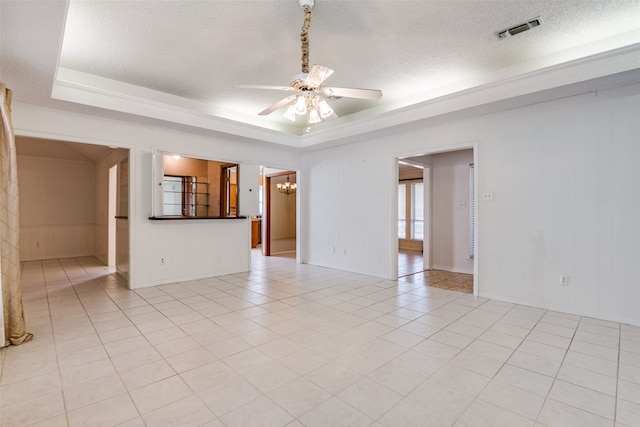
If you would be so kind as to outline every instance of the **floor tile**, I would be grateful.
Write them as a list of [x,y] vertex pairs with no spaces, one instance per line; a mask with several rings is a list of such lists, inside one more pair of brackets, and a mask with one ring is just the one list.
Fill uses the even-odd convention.
[[240,407],[262,395],[258,390],[247,381],[238,375],[223,382],[212,384],[209,388],[198,391],[198,395],[212,412],[217,416],[221,416]]
[[519,346],[522,341],[522,339],[515,336],[495,331],[490,329],[484,332],[478,339],[478,341],[483,341],[498,345],[514,350]]
[[145,425],[149,427],[153,426],[156,427],[164,426],[168,427],[181,426],[200,426],[207,422],[215,420],[215,416],[206,406],[201,400],[194,395],[189,396],[157,409],[147,414],[143,415]]
[[427,376],[413,370],[409,369],[400,361],[395,360],[382,366],[371,373],[366,377],[404,396],[406,396],[427,378]]
[[126,390],[118,374],[112,374],[107,376],[78,384],[72,385],[64,388],[64,399],[67,410],[73,410],[116,396],[125,393]]
[[287,383],[268,393],[269,398],[290,414],[297,418],[330,398],[331,394],[310,381],[303,378],[299,378]]
[[228,427],[241,426],[246,427],[257,426],[255,427],[270,426],[283,426],[292,421],[293,417],[265,396],[252,401],[237,409],[228,413],[220,418],[223,424]]
[[424,354],[437,359],[444,360],[449,360],[459,353],[461,349],[457,347],[446,344],[433,340],[430,337],[414,347],[413,350]]
[[640,384],[629,382],[630,381],[619,380],[618,385],[618,397],[625,400],[640,404]]
[[403,399],[383,416],[379,421],[379,425],[387,427],[421,427],[425,426],[436,427],[448,427],[452,425],[452,420],[443,415],[436,412],[416,402],[409,399]]
[[117,373],[110,359],[103,359],[97,361],[71,367],[61,369],[60,372],[63,386],[68,386],[92,380]]
[[466,369],[457,367],[449,362],[441,368],[430,377],[430,379],[447,385],[464,393],[469,395],[476,396],[487,385],[491,378]]
[[176,375],[134,390],[130,392],[132,398],[136,406],[142,415],[167,405],[192,394],[192,391],[180,377]]
[[118,425],[131,420],[139,416],[139,414],[130,398],[126,393],[112,398],[104,400],[68,413],[69,423],[69,427],[82,427],[93,424],[97,424],[98,419],[100,425],[111,426]]
[[271,361],[243,374],[243,377],[259,390],[264,393],[267,393],[299,377],[297,373],[281,364],[275,361]]
[[481,400],[477,400],[470,406],[455,424],[456,427],[492,427],[533,426],[535,422],[487,402]]
[[542,396],[518,387],[501,382],[496,380],[491,382],[482,392],[478,398],[531,420],[536,420],[546,398]]
[[470,350],[463,350],[450,361],[450,363],[457,366],[480,374],[489,377],[493,377],[503,365],[503,362],[480,355],[475,353]]
[[337,427],[363,427],[371,425],[373,420],[364,414],[338,398],[334,397],[326,401],[300,417],[300,421],[307,427],[324,427],[328,426]]
[[412,400],[442,415],[448,420],[452,421],[458,418],[473,401],[474,397],[434,380],[427,380],[415,389],[408,397]]
[[0,418],[3,426],[12,427],[21,427],[41,422],[45,422],[50,419],[65,413],[63,397],[61,392],[52,392],[54,393],[43,394],[31,399],[5,406],[0,407]]
[[197,425],[216,427],[233,425],[314,426],[431,426],[534,425],[538,427],[606,425],[619,427],[634,427],[640,411],[640,327],[487,299],[452,291],[468,278],[440,271],[425,271],[394,281],[301,264],[292,255],[254,258],[251,272],[184,282],[130,291],[120,279],[90,257],[25,263],[23,277],[25,312],[37,337],[24,345],[0,350],[0,413],[3,425],[65,426],[98,424],[137,427],[156,425]]
[[513,353],[513,349],[511,348],[485,341],[481,339],[478,339],[470,344],[470,345],[465,349],[469,351],[485,357],[490,358],[502,363],[506,361]]
[[635,383],[640,385],[640,367],[636,367],[622,363],[619,366],[619,378],[623,380]]
[[616,381],[615,377],[604,375],[578,367],[568,364],[563,364],[560,369],[557,378],[561,380],[607,394],[612,396],[616,396]]
[[222,361],[216,361],[203,365],[181,373],[180,376],[185,383],[193,390],[198,391],[210,388],[215,385],[223,383],[230,380],[238,378],[238,374]]
[[615,397],[560,380],[556,380],[549,394],[549,398],[600,416],[612,420],[614,419],[615,407]]
[[132,369],[162,359],[162,357],[153,347],[149,347],[111,357],[111,361],[118,372]]
[[363,378],[343,391],[338,396],[339,398],[366,415],[375,420],[380,417],[401,400],[403,396],[396,392],[367,378]]
[[30,400],[38,398],[39,396],[58,393],[61,391],[61,384],[59,374],[56,372],[46,375],[30,378],[26,380],[12,383],[4,386],[0,386],[0,408],[17,404]]
[[330,362],[306,374],[305,377],[329,392],[333,394],[337,394],[363,377],[362,375],[336,362]]
[[613,348],[590,343],[582,341],[573,341],[570,347],[570,350],[596,357],[604,359],[609,361],[616,362],[618,361],[618,348]]
[[175,355],[166,358],[167,361],[176,372],[182,373],[200,366],[216,361],[217,359],[214,355],[205,349],[200,347]]
[[539,422],[548,427],[564,427],[569,426],[592,427],[611,427],[612,421],[608,419],[562,403],[551,399],[547,399],[538,418]]
[[617,376],[618,366],[616,362],[611,361],[582,353],[569,350],[566,355],[563,364],[567,364],[604,375],[610,376],[614,378]]
[[503,366],[495,377],[495,380],[527,390],[541,396],[546,396],[550,390],[554,380],[554,378],[539,373],[508,364]]
[[455,347],[459,349],[462,349],[469,345],[473,340],[473,338],[460,334],[449,331],[445,329],[431,336],[430,340],[436,341],[445,344]]
[[552,377],[556,376],[561,364],[560,361],[556,361],[543,357],[522,351],[517,350],[506,362],[510,365],[516,366],[546,375]]
[[227,357],[223,359],[224,363],[240,374],[245,373],[261,366],[272,361],[271,358],[262,352],[255,348],[251,348],[241,352]]
[[616,421],[619,423],[630,427],[638,424],[638,422],[640,419],[640,404],[627,401],[623,399],[618,399],[617,404]]

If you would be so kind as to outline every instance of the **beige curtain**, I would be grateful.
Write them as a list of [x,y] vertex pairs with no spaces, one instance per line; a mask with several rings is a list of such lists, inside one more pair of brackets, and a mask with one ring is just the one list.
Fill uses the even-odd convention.
[[20,279],[19,245],[18,188],[15,140],[11,120],[11,99],[12,93],[5,84],[0,82],[0,107],[1,111],[0,134],[0,152],[1,156],[0,171],[0,264],[4,326],[4,336],[0,346],[12,344],[18,345],[30,340],[33,336],[26,331],[22,302],[22,295]]

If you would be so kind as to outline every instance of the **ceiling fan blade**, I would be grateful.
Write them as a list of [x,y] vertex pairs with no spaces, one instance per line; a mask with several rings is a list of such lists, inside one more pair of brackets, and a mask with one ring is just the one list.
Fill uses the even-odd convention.
[[275,103],[259,113],[259,115],[267,115],[275,111],[284,106],[293,102],[297,97],[296,95],[291,95]]
[[324,87],[321,91],[325,96],[330,97],[337,97],[335,98],[343,97],[365,99],[376,100],[382,98],[382,93],[380,90],[372,89],[344,88],[336,87]]
[[335,71],[325,66],[317,65],[313,65],[305,80],[309,85],[314,86],[318,86],[332,74]]
[[289,91],[296,90],[290,86],[281,86],[259,85],[236,85],[237,88],[252,89],[257,89],[276,90],[280,90]]

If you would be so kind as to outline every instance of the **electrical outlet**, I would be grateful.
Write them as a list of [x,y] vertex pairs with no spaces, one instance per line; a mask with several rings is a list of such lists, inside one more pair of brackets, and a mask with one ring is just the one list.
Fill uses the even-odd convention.
[[487,193],[483,193],[482,196],[482,200],[485,201],[492,201],[493,199],[493,193],[489,192]]
[[560,285],[564,286],[568,286],[569,276],[567,275],[560,275],[559,282]]
[[165,260],[164,258],[160,258],[160,265],[164,265],[165,264]]

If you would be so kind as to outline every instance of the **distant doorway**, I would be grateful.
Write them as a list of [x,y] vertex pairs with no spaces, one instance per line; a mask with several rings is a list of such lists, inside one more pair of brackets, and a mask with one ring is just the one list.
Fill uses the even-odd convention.
[[297,243],[297,191],[285,191],[278,188],[291,187],[297,184],[297,175],[295,171],[286,171],[269,169],[265,168],[264,187],[265,195],[264,199],[265,203],[262,222],[263,226],[263,254],[267,256],[296,253]]

